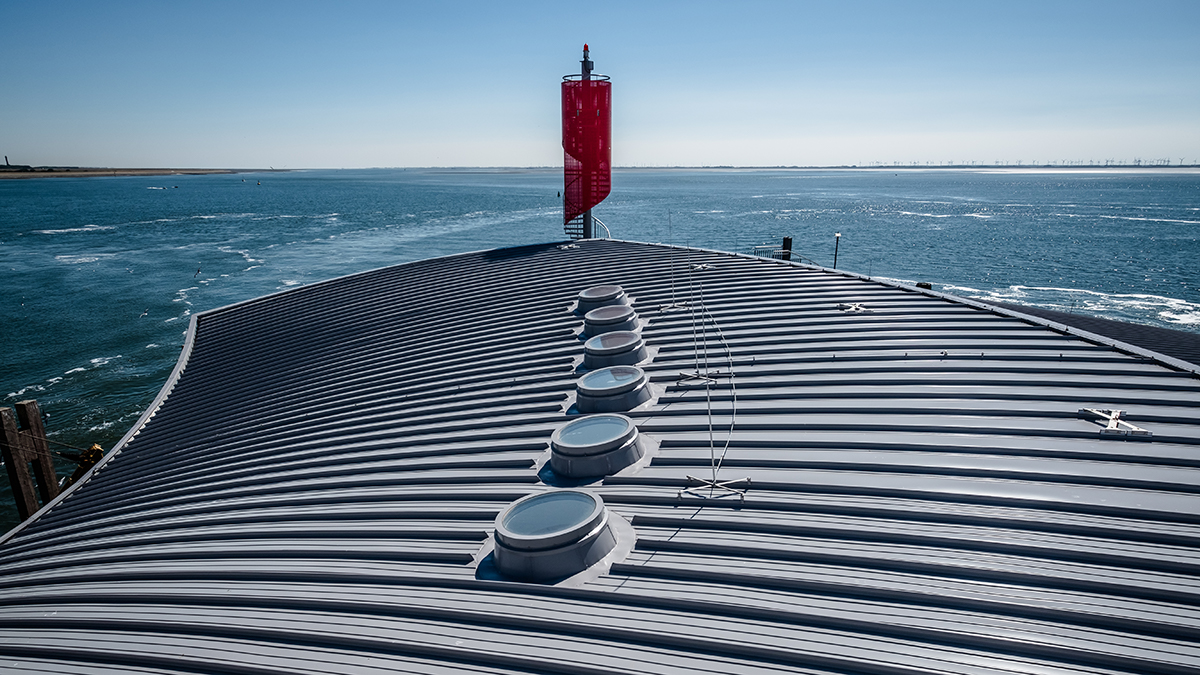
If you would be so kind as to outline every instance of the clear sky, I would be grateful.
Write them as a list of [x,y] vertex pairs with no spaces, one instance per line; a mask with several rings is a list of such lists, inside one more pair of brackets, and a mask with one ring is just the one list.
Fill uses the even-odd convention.
[[921,2],[653,2],[453,2],[96,2],[0,0],[0,150],[13,164],[145,167],[560,166],[559,85],[562,75],[578,72],[582,43],[590,43],[597,70],[614,78],[614,164],[621,165],[826,165],[916,162],[1200,161],[1200,1],[1056,2],[1048,0]]

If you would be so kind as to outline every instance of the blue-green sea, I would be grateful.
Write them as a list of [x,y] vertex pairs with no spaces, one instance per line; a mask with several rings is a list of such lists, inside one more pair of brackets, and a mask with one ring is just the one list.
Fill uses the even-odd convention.
[[[59,444],[113,447],[150,403],[174,367],[192,313],[350,273],[456,252],[561,240],[561,170],[374,170],[216,175],[0,180],[0,404],[35,398],[49,415],[48,436]],[[790,236],[803,259],[832,267],[836,233],[840,233],[837,267],[877,277],[934,283],[933,288],[976,298],[1019,303],[1200,332],[1200,173],[1187,171],[819,170],[616,170],[611,196],[595,210],[616,238],[741,251]],[[16,523],[6,478],[0,478],[0,531]]]

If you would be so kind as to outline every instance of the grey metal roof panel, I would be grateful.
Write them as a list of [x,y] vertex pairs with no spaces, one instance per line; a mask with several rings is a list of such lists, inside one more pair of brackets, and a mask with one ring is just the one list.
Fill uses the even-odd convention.
[[[356,672],[1200,673],[1200,418],[1200,378],[1178,360],[1000,308],[817,268],[718,252],[596,239],[565,248],[552,244],[451,256],[346,277],[196,315],[177,370],[150,410],[99,468],[0,544],[0,655],[14,672]],[[510,502],[547,486],[548,436],[571,417],[582,346],[572,305],[579,290],[602,283],[622,284],[640,317],[657,398],[628,414],[655,447],[647,461],[590,485],[633,530],[632,552],[597,575],[550,585],[499,581],[476,567],[489,549],[493,518]],[[680,497],[680,490],[711,473],[715,456],[723,456],[719,479],[753,478],[744,501]],[[1104,436],[1083,407],[1116,408],[1153,436]],[[711,389],[684,381],[696,369],[716,371]],[[702,314],[669,307],[703,298]]]

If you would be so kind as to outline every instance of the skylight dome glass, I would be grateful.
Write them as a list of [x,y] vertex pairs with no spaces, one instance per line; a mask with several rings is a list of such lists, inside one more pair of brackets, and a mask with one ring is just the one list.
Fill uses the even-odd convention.
[[615,306],[604,307],[588,312],[586,318],[593,323],[608,323],[623,320],[634,313],[633,307],[625,305]]
[[576,419],[556,431],[552,438],[552,442],[556,449],[562,452],[575,455],[596,454],[614,448],[630,438],[637,432],[631,419],[622,415],[614,414],[599,414]]
[[640,336],[630,331],[614,331],[590,338],[585,344],[585,350],[599,354],[628,350],[636,346],[641,340]]
[[615,298],[624,291],[619,285],[599,285],[591,287],[580,292],[578,297],[582,300],[595,301],[611,300]]
[[531,539],[551,539],[555,536],[587,524],[593,517],[598,508],[598,503],[595,497],[583,492],[567,491],[557,491],[537,495],[533,498],[515,504],[507,510],[502,522],[505,530],[509,533]]
[[643,371],[635,366],[613,366],[588,373],[581,378],[578,387],[590,395],[601,396],[617,394],[635,387],[645,376]]

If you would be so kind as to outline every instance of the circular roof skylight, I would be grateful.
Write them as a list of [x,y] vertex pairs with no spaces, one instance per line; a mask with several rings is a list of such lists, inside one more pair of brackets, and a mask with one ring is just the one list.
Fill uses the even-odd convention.
[[599,496],[583,490],[552,490],[522,497],[500,513],[496,519],[494,560],[499,571],[510,578],[535,581],[547,581],[572,575],[599,561],[615,546],[615,537],[609,526],[607,510]]
[[575,419],[555,431],[551,438],[551,456],[550,465],[556,474],[574,478],[593,477],[611,475],[637,462],[644,454],[638,431],[632,420],[624,415],[614,414],[597,414]]
[[584,354],[583,365],[589,369],[594,369],[617,365],[633,365],[649,357],[643,340],[640,335],[632,331],[621,330],[601,333],[587,339],[584,345]]
[[628,299],[622,288],[617,285],[606,284],[591,287],[579,292],[577,300],[577,312],[584,314],[602,306],[627,304]]
[[591,396],[611,396],[629,391],[644,383],[645,375],[641,369],[635,366],[613,366],[585,374],[578,382],[579,391]]
[[604,507],[599,498],[587,492],[570,490],[557,490],[527,496],[512,504],[497,520],[497,536],[505,545],[515,549],[530,551],[552,549],[577,540],[593,528],[604,515]]
[[554,449],[565,454],[580,456],[597,454],[611,450],[622,445],[636,434],[636,428],[630,418],[617,414],[599,414],[576,419],[555,431],[551,440]]
[[577,381],[576,392],[576,408],[583,413],[602,412],[617,412],[629,410],[652,398],[647,376],[640,367],[628,365],[618,365],[604,368],[587,373]]
[[637,314],[630,305],[611,305],[591,310],[584,317],[584,334],[588,337],[614,331],[629,331],[637,327]]
[[578,299],[594,302],[614,299],[624,292],[621,286],[615,285],[597,285],[579,292]]
[[594,336],[586,341],[584,347],[588,353],[596,355],[611,355],[635,349],[642,343],[642,339],[637,333],[630,331],[614,331]]
[[590,311],[585,315],[585,320],[591,323],[602,324],[615,323],[623,321],[635,315],[635,311],[631,306],[625,305],[615,305],[598,308]]

